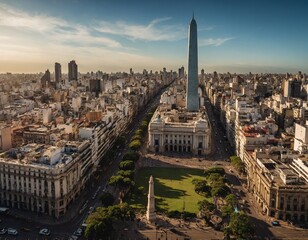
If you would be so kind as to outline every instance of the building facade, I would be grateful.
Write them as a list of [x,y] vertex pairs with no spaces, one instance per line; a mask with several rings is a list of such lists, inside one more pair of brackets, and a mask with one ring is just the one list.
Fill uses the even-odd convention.
[[[298,174],[294,171],[290,167],[283,163],[279,157],[268,153],[255,151],[253,154],[246,152],[248,161],[246,164],[247,170],[248,189],[252,192],[254,197],[261,207],[264,214],[282,220],[288,220],[297,223],[304,223],[308,221],[308,185],[306,181],[300,178]],[[302,162],[298,161],[294,164],[294,168],[298,169]]]
[[83,142],[66,142],[61,146],[57,147],[40,144],[29,144],[17,149],[13,149],[0,155],[0,181],[1,197],[0,202],[2,206],[5,206],[43,213],[56,217],[59,217],[65,213],[69,204],[70,204],[85,186],[83,180],[87,174],[87,159],[91,159],[91,151],[88,140]]
[[62,81],[62,80],[61,64],[60,63],[55,63],[55,82],[58,83]]
[[68,67],[68,80],[70,81],[79,79],[78,78],[78,67],[75,61],[73,60],[69,62]]
[[149,150],[153,152],[178,152],[191,153],[195,155],[205,155],[211,153],[211,128],[207,116],[205,112],[193,113],[183,112],[179,112],[175,110],[165,111],[161,111],[158,109],[153,116],[151,121],[149,124]]

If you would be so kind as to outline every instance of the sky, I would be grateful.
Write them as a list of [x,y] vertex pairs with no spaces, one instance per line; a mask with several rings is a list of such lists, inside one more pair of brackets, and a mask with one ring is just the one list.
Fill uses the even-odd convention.
[[300,0],[253,0],[151,0],[0,0],[0,72],[27,73],[44,72],[47,68],[53,73],[55,61],[62,65],[62,72],[67,73],[67,65],[69,61],[76,60],[79,72],[97,71],[112,72],[127,71],[131,68],[136,72],[144,69],[158,71],[165,67],[169,70],[177,71],[180,66],[187,68],[188,27],[193,13],[197,22],[198,30],[198,49],[199,71],[203,68],[205,72],[258,73],[278,72],[283,73],[287,72],[294,73],[298,71],[308,72],[308,1]]

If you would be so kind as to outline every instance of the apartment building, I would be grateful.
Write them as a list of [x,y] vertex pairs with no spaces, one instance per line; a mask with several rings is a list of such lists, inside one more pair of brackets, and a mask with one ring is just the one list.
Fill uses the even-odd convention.
[[32,143],[16,149],[12,149],[4,153],[0,154],[0,181],[1,197],[0,201],[2,206],[23,209],[47,214],[55,217],[59,217],[65,213],[69,205],[80,192],[85,185],[83,180],[87,175],[87,168],[86,164],[91,157],[90,141],[76,142],[72,142],[62,141],[56,146]]

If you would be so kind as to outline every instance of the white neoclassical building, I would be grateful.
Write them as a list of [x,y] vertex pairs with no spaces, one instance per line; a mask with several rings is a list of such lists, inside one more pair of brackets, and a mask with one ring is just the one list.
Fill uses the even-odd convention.
[[148,128],[149,136],[149,140],[148,147],[151,152],[164,152],[168,151],[181,152],[190,152],[196,155],[205,155],[211,153],[211,130],[206,111],[201,109],[199,112],[188,112],[184,110],[183,111],[165,108],[161,105],[154,114]]

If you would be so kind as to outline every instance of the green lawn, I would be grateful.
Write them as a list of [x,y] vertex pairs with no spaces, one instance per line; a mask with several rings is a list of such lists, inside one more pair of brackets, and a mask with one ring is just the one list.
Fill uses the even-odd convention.
[[197,205],[198,201],[205,199],[204,197],[198,194],[194,190],[194,186],[192,183],[192,179],[196,178],[200,179],[204,179],[203,174],[203,170],[197,169],[173,168],[145,168],[140,170],[137,174],[136,181],[136,189],[141,186],[143,186],[145,190],[145,195],[135,195],[128,201],[133,207],[141,209],[146,209],[147,204],[148,182],[151,175],[154,177],[154,186],[155,200],[156,210],[161,210],[166,211],[177,210],[182,212],[184,207],[186,212],[194,213],[198,213],[198,207]]

